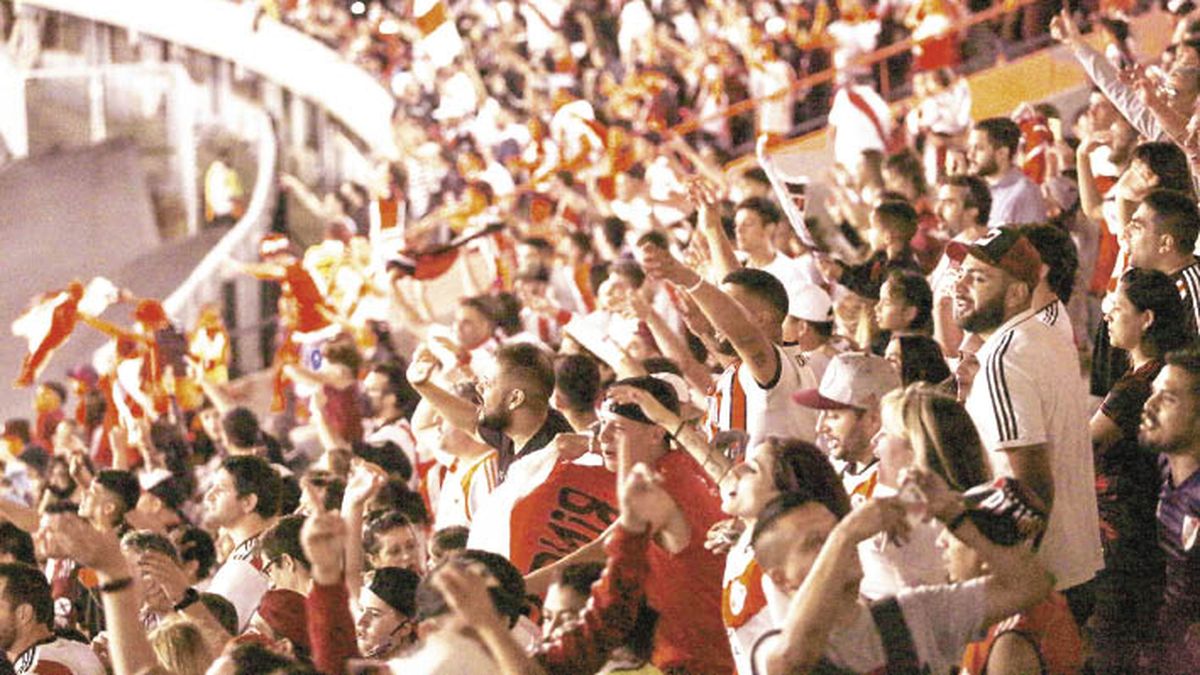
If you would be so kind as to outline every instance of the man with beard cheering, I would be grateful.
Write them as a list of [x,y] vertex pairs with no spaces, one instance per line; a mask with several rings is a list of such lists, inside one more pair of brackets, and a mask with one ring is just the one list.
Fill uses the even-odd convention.
[[573,432],[569,422],[549,405],[555,382],[554,369],[549,355],[538,346],[527,343],[513,343],[500,348],[496,356],[497,367],[495,379],[478,383],[483,404],[477,407],[471,402],[458,397],[430,380],[437,365],[436,359],[425,350],[418,350],[408,374],[409,382],[434,409],[454,426],[476,436],[499,451],[499,482],[503,481],[512,462],[546,446],[559,434]]
[[979,432],[995,477],[1014,477],[1035,491],[1051,514],[1039,557],[1057,579],[1057,589],[1064,592],[1079,623],[1091,612],[1086,585],[1103,565],[1093,478],[1094,468],[1087,424],[1087,398],[1074,345],[1056,329],[1038,320],[1031,293],[1039,281],[1040,257],[1030,242],[1015,230],[994,230],[970,245],[952,243],[946,253],[961,264],[953,305],[955,320],[964,331],[975,333],[983,342],[976,354],[981,368],[964,404]]

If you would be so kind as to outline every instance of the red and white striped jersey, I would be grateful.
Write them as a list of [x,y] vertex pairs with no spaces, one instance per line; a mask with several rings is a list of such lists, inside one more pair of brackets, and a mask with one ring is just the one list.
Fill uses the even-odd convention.
[[718,432],[736,429],[748,432],[751,446],[771,435],[798,438],[811,442],[815,439],[816,411],[796,405],[791,400],[791,393],[802,389],[816,387],[820,384],[805,357],[796,346],[774,346],[781,361],[780,373],[776,381],[766,388],[755,381],[750,371],[739,362],[727,368],[718,379],[709,395],[707,420],[710,437]]

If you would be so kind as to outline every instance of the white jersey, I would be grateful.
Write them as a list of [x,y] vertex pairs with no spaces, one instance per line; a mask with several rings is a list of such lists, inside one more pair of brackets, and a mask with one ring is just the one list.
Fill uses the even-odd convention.
[[893,120],[888,104],[871,87],[852,85],[839,89],[834,98],[828,118],[835,131],[834,140],[834,156],[837,163],[852,169],[860,164],[862,153],[867,150],[885,150],[886,136],[892,128]]
[[730,643],[738,675],[748,675],[752,673],[751,662],[752,648],[762,635],[773,628],[771,614],[768,610],[768,596],[764,586],[770,582],[754,559],[754,553],[750,543],[753,528],[747,528],[727,554],[722,587],[722,617]]
[[244,630],[260,604],[263,596],[269,588],[269,578],[263,570],[266,562],[261,553],[260,536],[255,536],[243,542],[236,547],[213,577],[209,588],[209,592],[219,595],[230,601],[237,608],[239,631]]
[[1037,313],[1038,320],[1057,331],[1072,344],[1076,344],[1076,338],[1067,308],[1060,300],[1055,301],[1041,308]]
[[727,368],[719,378],[709,396],[708,421],[710,436],[720,431],[741,430],[749,434],[751,446],[772,435],[798,438],[811,442],[815,439],[816,411],[796,405],[791,399],[791,394],[801,389],[817,387],[819,383],[800,350],[794,346],[776,347],[780,362],[780,371],[776,382],[766,389],[755,381],[749,369],[739,362]]
[[[898,545],[882,533],[860,542],[858,547],[863,576],[859,590],[862,596],[872,600],[896,595],[903,589],[944,583],[946,579],[945,563],[936,542],[943,528],[941,524],[935,520],[928,523],[910,519],[911,530],[907,539],[903,545]],[[877,483],[868,498],[896,496],[897,490]]]
[[13,669],[17,675],[105,675],[105,669],[88,644],[57,637],[52,640],[36,644],[20,654],[13,662]]
[[1049,449],[1055,496],[1046,532],[1039,550],[1039,558],[1056,577],[1060,591],[1088,581],[1103,565],[1094,477],[1093,453],[1088,425],[1088,398],[1074,345],[1060,329],[1039,320],[1037,310],[1027,310],[1009,320],[983,343],[977,354],[981,368],[964,405],[977,427],[995,477],[1013,477],[1010,450],[1044,443]]
[[498,484],[498,453],[493,450],[481,457],[473,460],[452,459],[440,490],[436,504],[434,529],[439,530],[454,526],[463,526],[470,527],[475,513],[483,501]]

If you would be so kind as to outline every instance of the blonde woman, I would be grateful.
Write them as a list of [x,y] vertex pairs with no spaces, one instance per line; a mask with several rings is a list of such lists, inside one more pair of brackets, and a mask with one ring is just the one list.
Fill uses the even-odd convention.
[[[850,497],[856,507],[872,497],[887,497],[901,493],[901,471],[913,466],[939,474],[957,492],[989,481],[989,475],[981,443],[967,413],[953,397],[924,382],[919,382],[886,394],[881,401],[881,428],[872,441],[873,449],[879,461],[875,480],[865,484]],[[942,526],[935,521],[914,523],[909,540],[901,547],[881,535],[862,542],[858,548],[865,574],[860,589],[864,596],[873,598],[891,595],[904,588],[945,582],[946,573],[943,558],[937,543]]]
[[148,635],[161,668],[173,675],[203,675],[213,663],[214,658],[199,628],[191,621],[180,619],[173,619],[159,625]]
[[907,462],[900,463],[905,457],[880,459],[880,472],[886,475],[888,482],[898,486],[898,470],[912,464],[940,475],[954,491],[961,492],[991,480],[988,462],[976,428],[965,409],[954,397],[937,386],[923,381],[917,381],[904,388],[892,391],[881,400],[882,435],[889,435],[903,440],[912,453]]

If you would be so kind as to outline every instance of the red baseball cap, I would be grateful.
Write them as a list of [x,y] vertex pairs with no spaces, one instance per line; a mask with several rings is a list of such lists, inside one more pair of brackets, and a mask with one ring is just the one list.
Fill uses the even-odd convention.
[[992,230],[973,243],[951,242],[946,247],[947,257],[959,264],[969,255],[993,267],[999,268],[1019,280],[1028,284],[1031,289],[1039,282],[1042,261],[1037,250],[1029,240],[1018,232],[1010,228],[998,228]]

